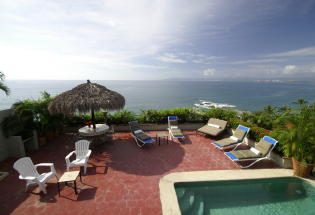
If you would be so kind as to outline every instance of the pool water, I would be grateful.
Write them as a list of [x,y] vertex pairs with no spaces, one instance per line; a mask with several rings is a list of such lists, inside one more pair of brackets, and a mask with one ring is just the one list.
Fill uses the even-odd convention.
[[287,177],[285,178],[253,179],[249,180],[220,181],[202,182],[187,182],[175,183],[175,188],[182,215],[253,215],[315,215],[315,187],[307,181],[294,177]]

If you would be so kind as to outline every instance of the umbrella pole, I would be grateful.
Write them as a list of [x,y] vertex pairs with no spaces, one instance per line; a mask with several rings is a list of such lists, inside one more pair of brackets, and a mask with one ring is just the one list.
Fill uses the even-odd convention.
[[94,108],[93,110],[92,108],[91,113],[92,116],[91,120],[93,125],[93,129],[96,129],[95,120]]

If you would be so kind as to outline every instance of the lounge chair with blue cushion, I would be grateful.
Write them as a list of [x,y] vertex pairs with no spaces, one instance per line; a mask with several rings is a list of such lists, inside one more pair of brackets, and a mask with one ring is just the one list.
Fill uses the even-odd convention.
[[168,116],[168,127],[169,135],[171,139],[175,138],[179,139],[183,139],[185,138],[181,130],[178,126],[178,117],[176,116]]
[[137,144],[140,148],[146,144],[155,142],[155,140],[153,139],[145,133],[144,132],[140,127],[138,123],[138,121],[130,121],[129,124],[132,135],[134,138]]
[[234,146],[235,147],[231,150],[235,150],[239,145],[243,144],[246,137],[250,129],[250,128],[240,125],[238,125],[238,126],[234,132],[233,131],[233,135],[227,138],[222,139],[211,143],[213,145],[217,148],[223,150],[226,148]]
[[232,161],[237,162],[235,163],[242,161],[255,161],[250,164],[246,166],[241,166],[243,165],[237,164],[242,168],[246,168],[250,167],[256,163],[260,161],[268,158],[271,152],[276,145],[278,141],[268,136],[264,136],[259,142],[255,144],[255,147],[252,147],[248,150],[238,150],[227,152],[225,152],[225,155],[229,157]]

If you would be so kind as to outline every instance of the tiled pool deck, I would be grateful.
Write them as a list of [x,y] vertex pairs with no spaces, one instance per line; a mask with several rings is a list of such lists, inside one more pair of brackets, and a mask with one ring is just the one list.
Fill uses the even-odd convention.
[[[0,214],[64,214],[85,214],[104,214],[108,215],[125,214],[139,215],[162,214],[159,191],[159,181],[163,176],[173,172],[213,170],[224,170],[239,169],[239,167],[231,161],[220,151],[209,144],[212,140],[203,136],[196,136],[194,131],[185,131],[186,139],[183,144],[162,142],[161,146],[155,145],[148,145],[139,150],[129,133],[116,133],[113,140],[94,149],[90,158],[87,173],[83,178],[83,184],[78,182],[79,194],[75,195],[73,190],[67,187],[62,190],[60,198],[58,194],[56,180],[52,179],[47,186],[47,194],[40,193],[38,188],[30,189],[28,193],[24,192],[25,182],[18,179],[18,174],[13,170],[12,166],[15,160],[11,159],[0,163],[0,171],[7,171],[11,174],[0,183],[0,199],[1,205]],[[37,151],[31,154],[32,159],[34,163],[47,162],[54,162],[59,178],[65,170],[65,156],[74,149],[74,144],[65,135],[57,138],[52,142],[42,147]],[[277,166],[271,161],[265,160],[251,168],[272,168]],[[148,134],[155,137],[156,133],[163,132],[149,132]]]

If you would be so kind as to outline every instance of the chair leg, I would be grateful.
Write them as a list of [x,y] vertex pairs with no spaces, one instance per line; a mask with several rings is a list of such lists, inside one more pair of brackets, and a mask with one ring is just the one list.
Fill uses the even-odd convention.
[[84,173],[86,176],[87,165],[87,163],[84,167]]
[[243,166],[239,164],[240,167],[243,168],[248,168],[252,166],[258,162],[267,158],[261,158],[256,160],[250,164],[246,166]]
[[41,184],[38,184],[41,190],[41,192],[42,190],[44,194],[47,194],[46,187],[45,189],[45,184],[39,183]]

